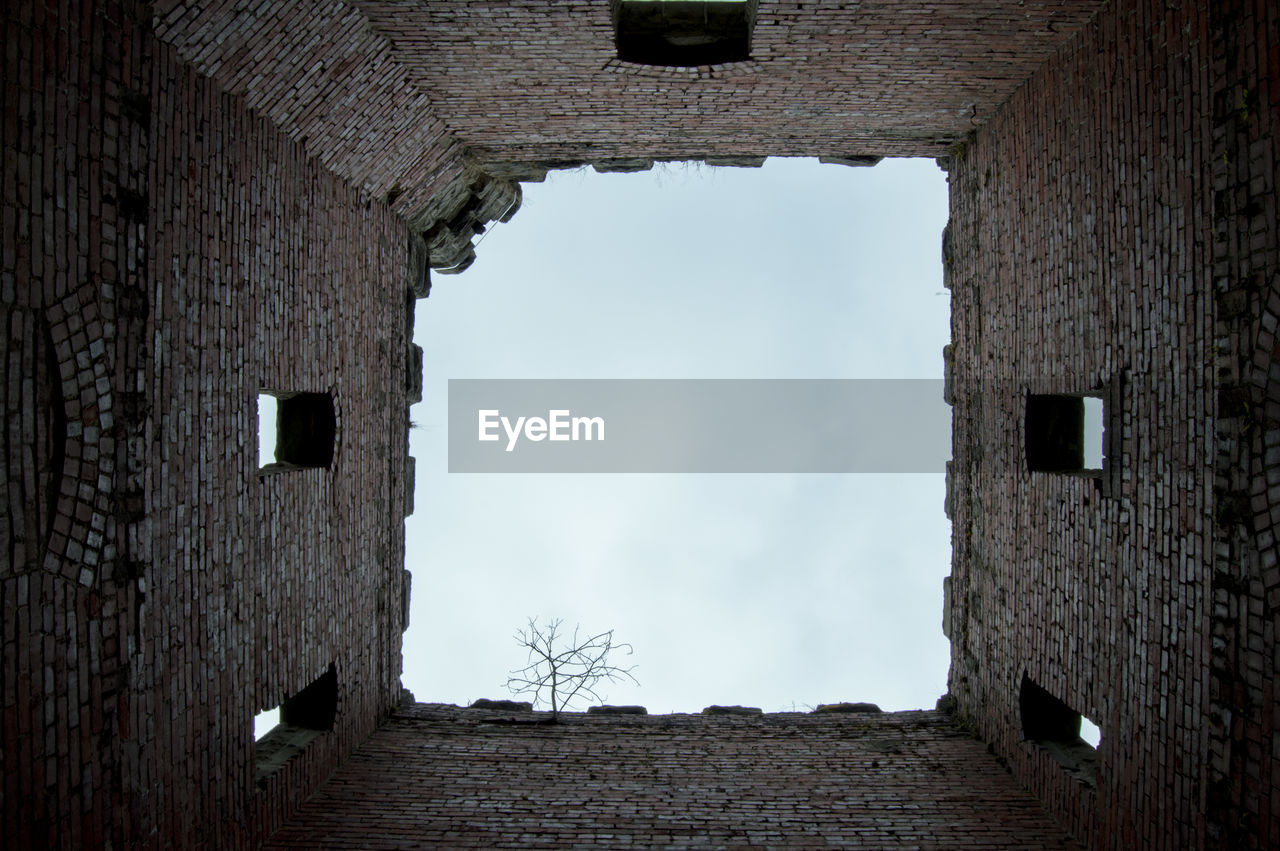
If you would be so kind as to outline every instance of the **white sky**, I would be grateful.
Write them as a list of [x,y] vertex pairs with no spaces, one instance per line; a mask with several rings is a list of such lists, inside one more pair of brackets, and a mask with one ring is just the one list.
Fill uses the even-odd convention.
[[945,690],[949,648],[941,630],[943,577],[950,572],[950,525],[943,513],[943,475],[452,475],[447,472],[446,393],[449,378],[942,378],[942,348],[949,339],[949,299],[941,284],[940,237],[947,216],[946,177],[931,160],[888,160],[873,169],[818,164],[815,160],[769,159],[761,170],[672,165],[642,174],[552,173],[544,184],[524,184],[524,206],[510,223],[494,226],[479,245],[476,264],[459,276],[434,275],[431,298],[418,302],[415,339],[425,352],[424,401],[412,411],[411,452],[417,459],[416,513],[406,522],[407,564],[414,574],[410,628],[405,637],[403,682],[419,700],[465,704],[480,697],[507,698],[506,677],[525,657],[511,636],[531,617],[558,617],[633,644],[638,685],[605,688],[609,703],[642,703],[652,712],[695,712],[710,704],[745,704],[775,712],[840,701],[872,701],[889,710],[930,707]]

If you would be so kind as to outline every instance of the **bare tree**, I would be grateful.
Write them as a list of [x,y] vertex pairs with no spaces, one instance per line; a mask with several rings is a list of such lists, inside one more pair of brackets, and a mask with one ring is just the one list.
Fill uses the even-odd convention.
[[604,701],[596,688],[603,682],[637,681],[631,673],[635,666],[623,667],[610,664],[609,657],[614,650],[624,650],[629,656],[632,652],[631,644],[614,642],[612,630],[582,638],[578,625],[567,639],[561,628],[562,619],[549,620],[541,625],[530,617],[527,628],[518,630],[515,636],[518,643],[527,649],[527,666],[511,672],[506,685],[513,695],[532,694],[535,702],[544,700],[550,704],[553,719],[558,718],[559,710],[569,707],[576,698],[588,698],[600,702]]

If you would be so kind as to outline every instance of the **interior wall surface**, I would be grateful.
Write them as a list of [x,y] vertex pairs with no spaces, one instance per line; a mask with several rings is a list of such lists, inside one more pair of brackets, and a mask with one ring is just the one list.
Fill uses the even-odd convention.
[[400,710],[271,838],[268,848],[396,848],[405,845],[468,848],[846,847],[851,848],[1025,848],[1031,836],[1037,848],[1079,848],[984,747],[941,712],[714,715],[612,715],[565,713],[552,725],[548,713],[517,713],[416,703]]
[[[1011,98],[953,159],[946,264],[953,295],[954,491],[951,689],[980,732],[1063,823],[1098,847],[1268,847],[1277,841],[1276,657],[1275,476],[1263,459],[1277,439],[1274,371],[1276,12],[1264,4],[1117,4],[1105,11]],[[1104,399],[1107,457],[1101,477],[1027,470],[1027,394],[1092,394]],[[1018,697],[1024,675],[1102,727],[1095,786],[1081,781],[1024,733]]]
[[[476,228],[517,203],[516,168],[703,157],[943,155],[950,171],[951,221],[942,246],[954,317],[947,363],[953,420],[950,688],[969,727],[1066,831],[1096,847],[1275,847],[1280,841],[1277,620],[1280,609],[1280,346],[1280,259],[1276,247],[1280,12],[1268,2],[760,2],[749,62],[672,70],[618,62],[606,3],[300,2],[89,0],[4,7],[0,292],[5,334],[0,691],[0,833],[21,847],[255,847],[302,805],[319,821],[347,783],[385,786],[360,760],[392,768],[394,747],[447,748],[453,735],[422,707],[386,721],[399,696],[408,402],[416,392],[408,299],[426,292],[415,240],[441,215],[460,257]],[[1100,475],[1029,471],[1026,456],[1029,394],[1096,395],[1106,403],[1107,459]],[[321,393],[332,400],[336,425],[331,466],[260,473],[256,400],[260,391]],[[251,721],[333,667],[338,685],[335,725],[260,782]],[[1091,782],[1027,736],[1018,701],[1024,677],[1099,724],[1103,733]],[[956,745],[931,714],[919,732],[866,731],[830,744],[861,760],[879,740],[904,796]],[[543,776],[562,742],[535,730],[524,745],[464,724],[468,736],[530,750],[510,788]],[[944,765],[957,785],[988,782],[987,761]],[[848,783],[881,782],[883,774],[852,772]],[[799,724],[786,736],[826,735]]]
[[[2,835],[19,847],[237,847],[257,844],[399,701],[406,427],[408,235],[403,223],[382,204],[327,171],[243,103],[182,64],[172,49],[154,40],[149,5],[103,1],[61,5],[13,4],[5,7],[3,297],[6,322],[6,492],[0,589],[4,610]],[[338,418],[332,466],[259,475],[257,396],[263,390],[329,393]],[[333,664],[339,685],[335,725],[258,785],[252,716],[305,687]]]
[[1103,5],[1102,0],[1032,3],[1003,0],[864,0],[860,2],[816,3],[764,0],[756,5],[749,61],[685,68],[641,65],[618,60],[611,3],[522,1],[496,4],[358,0],[353,4],[393,46],[396,58],[477,160],[497,163],[547,161],[589,162],[616,157],[698,159],[711,155],[802,156],[938,156],[984,120],[1049,56]]

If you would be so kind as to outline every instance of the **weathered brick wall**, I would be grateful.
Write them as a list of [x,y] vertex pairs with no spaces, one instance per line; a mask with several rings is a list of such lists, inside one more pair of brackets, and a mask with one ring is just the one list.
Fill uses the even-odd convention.
[[[408,233],[386,207],[322,169],[296,144],[164,49],[158,51],[152,168],[154,357],[147,375],[156,450],[147,477],[153,571],[147,600],[153,630],[142,667],[165,696],[152,740],[159,751],[184,755],[185,786],[169,777],[155,807],[171,821],[174,836],[198,839],[269,835],[278,817],[329,772],[399,698],[403,494],[407,431],[404,372],[407,345]],[[332,468],[257,475],[257,393],[261,390],[330,392],[338,421]],[[251,716],[299,691],[335,663],[340,690],[336,728],[272,778],[264,792],[254,787]]]
[[937,712],[835,715],[775,714],[748,716],[602,716],[567,713],[557,725],[529,723],[550,713],[504,713],[419,703],[405,708],[378,730],[269,843],[270,848],[491,848],[820,847],[1059,848],[1079,848],[980,744]]
[[[970,2],[819,4],[761,2],[754,61],[732,69],[649,69],[616,62],[605,3],[163,2],[152,6],[127,0],[7,5],[0,141],[3,154],[0,287],[5,333],[0,668],[0,834],[21,847],[256,845],[338,764],[343,771],[279,838],[309,842],[336,795],[388,794],[389,805],[367,804],[390,832],[423,828],[418,803],[389,788],[395,749],[451,736],[420,707],[385,728],[359,759],[345,760],[398,698],[403,513],[408,290],[425,288],[408,233],[442,225],[426,244],[464,247],[476,224],[510,211],[519,194],[497,177],[574,162],[704,156],[937,154],[973,132],[954,157],[947,272],[953,292],[952,395],[955,413],[952,687],[963,713],[1012,771],[1077,836],[1106,847],[1273,847],[1280,842],[1276,688],[1280,471],[1280,262],[1276,247],[1277,11],[1264,0],[1172,4]],[[1105,481],[1026,471],[1025,393],[1082,393],[1106,387],[1117,441]],[[257,476],[255,398],[260,389],[330,392],[338,417],[333,468]],[[339,684],[337,727],[257,788],[250,720],[334,664]],[[1080,783],[1022,734],[1017,697],[1024,673],[1103,727],[1096,788]],[[988,761],[961,765],[975,745],[925,721],[908,733],[895,794],[938,793],[926,753],[937,752],[949,784],[997,794],[1020,831],[1027,808]],[[858,772],[853,752],[840,782],[862,793],[885,776]],[[835,749],[860,747],[806,726],[783,726]],[[793,765],[795,777],[828,763],[807,750]],[[646,748],[611,727],[643,768]],[[958,831],[957,839],[989,847],[998,836]],[[545,750],[518,764],[536,782]],[[458,818],[508,831],[485,811]],[[482,753],[497,734],[486,729],[471,740]],[[752,790],[749,763],[727,762]],[[493,787],[467,800],[484,810]]]
[[710,155],[892,155],[937,156],[983,120],[1104,3],[1099,0],[1020,2],[1004,0],[866,0],[856,3],[815,3],[769,0],[759,3],[749,62],[689,69],[634,65],[617,61],[610,3],[593,1],[475,3],[464,0],[424,3],[413,0],[354,1],[374,29],[392,42],[397,59],[459,139],[480,162],[591,161],[613,157],[667,157],[694,159]]
[[474,259],[469,244],[479,226],[496,219],[504,221],[518,208],[520,193],[515,182],[495,179],[480,169],[437,114],[428,95],[384,34],[375,31],[357,8],[341,1],[283,0],[251,6],[232,0],[195,4],[166,0],[156,4],[157,35],[229,93],[243,95],[248,105],[270,119],[281,132],[301,144],[310,156],[371,196],[384,200],[419,233],[425,234],[433,267],[460,272]]
[[461,149],[433,109],[427,94],[415,85],[385,37],[371,29],[357,8],[340,0],[279,0],[258,4],[224,0],[194,4],[173,0],[155,3],[157,36],[171,45],[200,72],[215,79],[226,92],[244,96],[247,105],[271,120],[281,132],[298,142],[324,166],[376,198],[387,199],[401,213],[420,208],[462,173]]
[[[948,272],[953,292],[955,422],[952,688],[980,731],[1066,825],[1104,848],[1275,845],[1275,551],[1266,452],[1277,440],[1274,394],[1268,430],[1257,429],[1274,354],[1274,322],[1261,309],[1275,284],[1274,137],[1271,132],[1275,69],[1264,66],[1275,43],[1275,11],[1244,3],[1228,17],[1220,4],[1121,4],[1103,14],[1010,100],[954,159]],[[1108,424],[1124,433],[1105,488],[1087,478],[1026,471],[1024,406],[1026,392],[1082,392],[1104,387],[1114,394]],[[1096,791],[1071,778],[1043,749],[1023,740],[1017,696],[1024,673],[1103,727]],[[1253,406],[1224,418],[1235,381],[1257,391]],[[1226,527],[1221,513],[1237,503],[1244,510]]]
[[[0,585],[4,611],[2,836],[19,847],[233,847],[258,843],[368,733],[399,698],[406,410],[408,231],[386,206],[328,172],[244,103],[186,67],[150,34],[149,6],[99,1],[57,11],[15,3],[5,11],[3,293],[6,327],[6,491]],[[332,393],[339,427],[332,468],[257,475],[257,395],[261,388]],[[257,788],[252,716],[305,686],[333,663],[340,687],[336,725]]]
[[145,828],[129,815],[153,758],[137,746],[149,712],[135,690],[138,653],[145,643],[143,600],[128,532],[144,513],[144,487],[137,473],[147,461],[138,370],[146,358],[145,306],[149,134],[136,92],[148,86],[152,53],[136,3],[102,2],[70,8],[31,3],[5,4],[2,20],[5,44],[0,142],[4,164],[0,298],[4,310],[5,490],[0,500],[0,601],[2,608],[4,666],[0,673],[0,774],[3,778],[0,836],[16,847],[76,848],[135,841]]
[[1280,379],[1277,327],[1280,322],[1280,265],[1276,229],[1278,220],[1276,175],[1280,167],[1280,128],[1277,113],[1280,95],[1280,11],[1273,2],[1215,2],[1210,26],[1215,45],[1212,112],[1213,294],[1215,301],[1214,367],[1219,381],[1214,492],[1217,539],[1213,558],[1208,729],[1210,733],[1207,804],[1210,843],[1227,848],[1280,846],[1280,686],[1278,678],[1280,635]]
[[656,68],[617,61],[610,3],[519,0],[509,3],[279,0],[254,5],[230,0],[196,4],[165,0],[156,4],[159,35],[194,65],[267,116],[326,166],[377,197],[384,197],[430,244],[433,268],[456,272],[471,263],[467,242],[493,219],[506,220],[519,196],[512,179],[540,179],[545,170],[595,162],[775,155],[858,157],[892,155],[937,156],[982,122],[1030,73],[1103,4],[1103,0],[1028,3],[1009,0],[935,0],[926,4],[889,0],[851,4],[759,3],[751,61],[700,68]]

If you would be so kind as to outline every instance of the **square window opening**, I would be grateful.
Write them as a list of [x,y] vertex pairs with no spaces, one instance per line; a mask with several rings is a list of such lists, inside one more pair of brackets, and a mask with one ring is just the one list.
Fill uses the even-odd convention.
[[615,37],[618,57],[622,61],[647,65],[673,67],[693,67],[750,60],[750,43],[756,8],[756,0],[701,0],[697,2],[682,0],[614,0]]
[[259,468],[265,471],[305,468],[329,468],[332,464],[336,434],[336,418],[332,396],[327,393],[289,392],[275,392],[267,391],[259,394]]
[[1034,472],[1069,473],[1100,476],[1104,468],[1105,458],[1104,440],[1105,408],[1102,396],[1071,394],[1027,394],[1024,426],[1025,448],[1028,470]]
[[1095,786],[1097,748],[1101,741],[1101,732],[1097,725],[1074,710],[1061,700],[1024,675],[1019,693],[1019,706],[1024,738],[1048,752],[1067,772],[1086,785]]
[[[333,727],[336,718],[338,694],[335,665],[331,664],[325,673],[274,709],[255,715],[255,778],[259,788],[265,788],[269,777],[304,750],[309,743]],[[260,725],[273,724],[267,730],[261,730]]]

